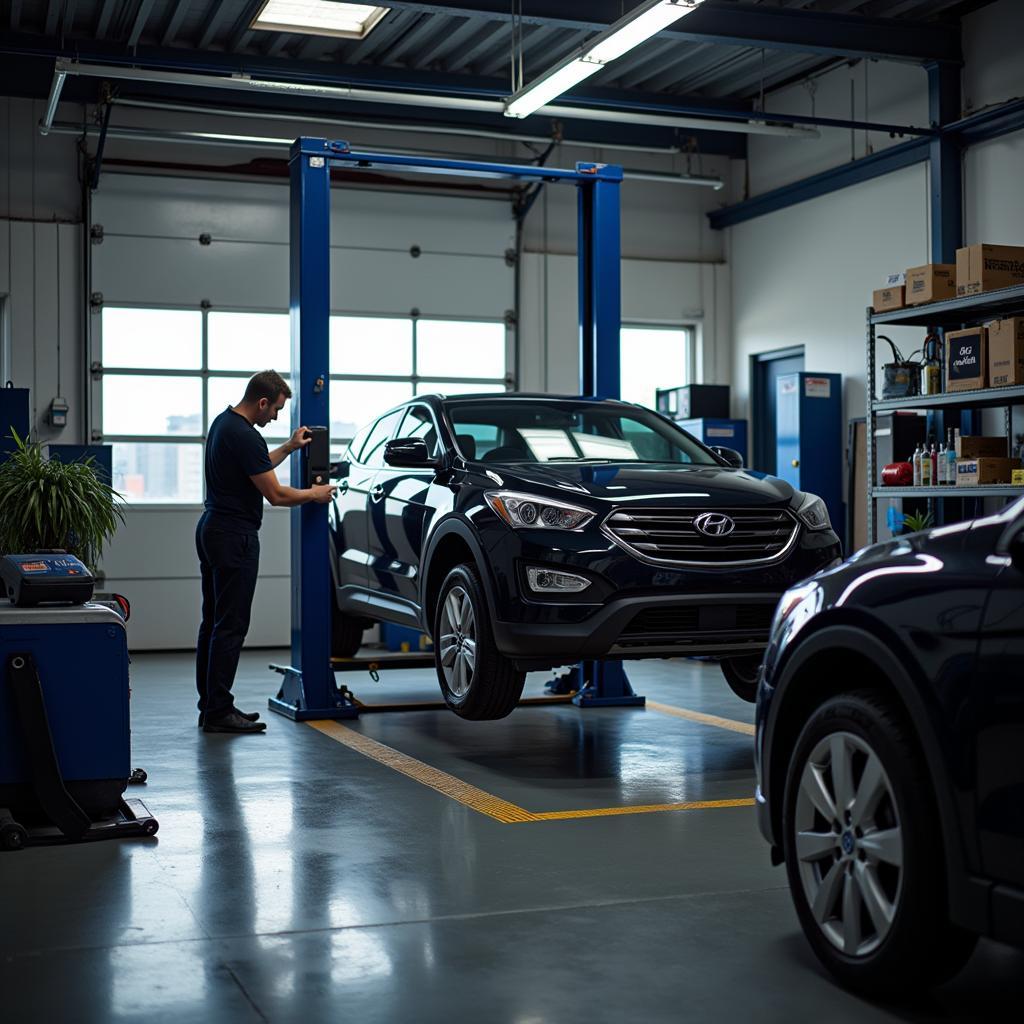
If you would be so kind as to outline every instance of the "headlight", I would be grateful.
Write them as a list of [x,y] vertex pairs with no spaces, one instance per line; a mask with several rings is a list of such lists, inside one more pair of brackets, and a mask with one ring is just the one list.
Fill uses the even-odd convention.
[[545,498],[527,494],[504,491],[485,492],[484,497],[488,504],[502,520],[514,528],[576,530],[581,528],[594,518],[594,513],[586,509]]
[[805,494],[796,514],[807,527],[812,530],[823,530],[831,528],[830,519],[826,505],[818,496],[811,494]]

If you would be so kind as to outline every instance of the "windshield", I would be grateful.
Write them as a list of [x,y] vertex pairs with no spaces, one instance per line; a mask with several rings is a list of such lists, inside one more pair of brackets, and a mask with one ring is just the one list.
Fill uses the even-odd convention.
[[689,435],[647,410],[623,406],[536,400],[494,399],[445,403],[460,452],[465,458],[490,463],[589,463],[632,462],[719,465],[715,458]]

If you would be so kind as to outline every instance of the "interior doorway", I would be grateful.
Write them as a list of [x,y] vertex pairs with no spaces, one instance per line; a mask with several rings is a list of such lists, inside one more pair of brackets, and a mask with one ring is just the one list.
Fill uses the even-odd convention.
[[750,391],[751,397],[751,424],[753,435],[752,457],[751,468],[775,475],[777,470],[776,406],[777,382],[778,376],[804,371],[804,346],[793,346],[788,348],[751,355]]

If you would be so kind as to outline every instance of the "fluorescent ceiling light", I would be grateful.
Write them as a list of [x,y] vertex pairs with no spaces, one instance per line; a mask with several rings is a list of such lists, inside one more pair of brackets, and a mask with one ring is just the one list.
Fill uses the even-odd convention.
[[390,10],[386,7],[340,2],[333,0],[266,0],[250,27],[255,30],[264,30],[359,39],[364,38]]
[[647,0],[532,84],[521,89],[505,103],[505,116],[521,118],[528,116],[573,86],[658,33],[698,7],[703,0]]

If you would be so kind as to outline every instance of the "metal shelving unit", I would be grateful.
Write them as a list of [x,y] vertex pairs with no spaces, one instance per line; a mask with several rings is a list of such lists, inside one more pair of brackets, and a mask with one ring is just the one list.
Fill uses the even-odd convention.
[[867,308],[867,433],[866,442],[867,516],[867,535],[869,544],[876,540],[876,500],[883,498],[917,498],[931,500],[998,497],[1011,498],[1024,495],[1024,487],[1005,485],[970,487],[945,486],[911,487],[882,487],[877,485],[875,418],[878,413],[900,410],[940,410],[951,411],[1001,407],[1005,409],[1005,429],[1009,443],[1011,435],[1011,410],[1013,406],[1024,405],[1024,387],[995,388],[884,400],[876,399],[876,326],[913,326],[939,330],[955,329],[1015,315],[1024,315],[1024,285],[961,298],[880,313]]

